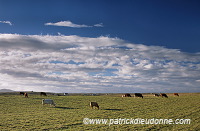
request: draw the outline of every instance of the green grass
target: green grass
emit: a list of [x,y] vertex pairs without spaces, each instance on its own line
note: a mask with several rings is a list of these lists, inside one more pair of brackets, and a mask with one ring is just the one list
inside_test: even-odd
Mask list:
[[[50,95],[46,97],[32,94],[29,95],[29,98],[24,98],[23,96],[15,95],[0,95],[0,130],[2,131],[6,130],[9,131],[38,130],[74,130],[78,131],[89,130],[107,130],[111,131],[142,130],[148,131],[153,130],[157,131],[160,130],[178,131],[176,130],[185,131],[196,131],[200,130],[200,94],[191,94],[181,94],[180,97],[170,96],[167,98],[156,97],[149,95],[144,96],[144,99],[140,98],[123,98],[118,95],[90,96],[56,96]],[[157,125],[151,124],[133,124],[129,125],[125,124],[114,125],[102,124],[90,124],[86,125],[82,123],[84,118],[97,119],[105,119],[130,118],[137,119],[135,118],[150,119],[154,118],[161,119],[191,119],[191,124],[161,124]],[[56,104],[56,107],[52,107],[48,105],[42,106],[41,101],[44,98],[53,99]],[[90,108],[88,104],[92,101],[97,101],[100,107],[100,110]]]

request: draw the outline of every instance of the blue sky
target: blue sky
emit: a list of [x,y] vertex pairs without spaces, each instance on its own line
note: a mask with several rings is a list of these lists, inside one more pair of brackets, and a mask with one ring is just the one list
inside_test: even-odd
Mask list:
[[[47,1],[28,0],[30,1],[22,0],[16,1],[4,0],[0,0],[0,19],[13,22],[13,26],[9,27],[2,24],[0,26],[2,33],[36,34],[51,34],[55,35],[59,32],[66,35],[79,35],[89,37],[93,37],[109,35],[111,37],[117,37],[135,43],[139,43],[147,45],[157,45],[164,46],[168,48],[180,49],[182,51],[195,53],[200,51],[199,45],[200,39],[200,16],[199,18],[200,11],[199,7],[200,3],[198,0],[150,0],[114,1],[96,1],[88,0],[84,1],[80,0],[63,0],[55,1],[51,0]],[[88,28],[80,29],[56,27],[44,26],[44,23],[51,22],[68,21],[78,24],[92,25],[98,23],[103,23],[104,27],[102,28]]]
[[[0,0],[0,32],[1,62],[4,66],[0,70],[2,84],[0,88],[9,88],[15,90],[53,91],[56,92],[117,92],[155,92],[155,90],[159,92],[199,92],[200,75],[200,62],[199,58],[200,54],[200,7],[200,2],[197,0],[129,0],[116,1],[68,0],[6,0]],[[18,85],[13,89],[12,85]]]

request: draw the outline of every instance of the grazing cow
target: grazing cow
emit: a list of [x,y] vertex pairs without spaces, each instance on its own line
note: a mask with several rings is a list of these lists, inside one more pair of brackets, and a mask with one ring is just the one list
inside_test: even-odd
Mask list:
[[168,98],[167,94],[164,93],[160,93],[160,96]]
[[47,94],[45,92],[41,92],[40,95],[43,96],[41,95],[47,96]]
[[24,92],[21,92],[18,94],[23,95],[24,95]]
[[175,96],[179,96],[179,94],[178,93],[174,93]]
[[159,94],[155,94],[153,95],[159,97],[161,95]]
[[28,98],[28,94],[26,93],[24,93],[24,97],[27,98]]
[[42,99],[42,105],[46,104],[50,104],[52,107],[52,104],[55,108],[55,104],[53,100],[51,99]]
[[90,106],[93,110],[93,106],[97,107],[99,110],[99,106],[97,102],[90,102]]
[[68,93],[63,93],[64,96],[68,95]]
[[124,97],[131,97],[131,95],[127,93],[124,95],[122,96]]
[[143,95],[140,93],[135,93],[134,96],[137,97],[142,97],[143,99]]
[[125,97],[125,95],[122,95],[122,97]]

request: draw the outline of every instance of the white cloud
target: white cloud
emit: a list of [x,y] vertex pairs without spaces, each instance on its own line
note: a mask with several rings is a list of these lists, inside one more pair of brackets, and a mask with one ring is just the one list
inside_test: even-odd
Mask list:
[[12,26],[12,23],[9,21],[0,21],[0,23],[10,24],[8,25]]
[[45,23],[45,25],[59,26],[64,26],[68,27],[81,28],[86,27],[90,27],[92,26],[84,25],[85,24],[81,25],[75,24],[70,21],[59,21],[61,22],[51,23]]
[[60,26],[69,27],[78,28],[91,27],[103,27],[103,24],[102,23],[98,24],[96,24],[93,26],[86,25],[82,24],[83,25],[77,24],[75,24],[70,21],[61,21],[59,22],[53,23],[49,22],[51,23],[45,23],[45,25],[56,26]]
[[200,91],[199,85],[200,75],[200,53],[192,54],[185,53],[178,50],[155,46],[147,46],[139,44],[128,43],[118,38],[100,37],[94,38],[75,36],[70,36],[60,35],[56,36],[46,35],[45,36],[39,35],[0,34],[0,62],[1,66],[0,71],[0,88],[7,88],[15,90],[51,91],[54,92],[167,92],[165,91],[177,92],[181,91],[186,92],[193,92]]
[[93,26],[99,27],[103,27],[103,23],[98,23],[100,24],[96,24]]

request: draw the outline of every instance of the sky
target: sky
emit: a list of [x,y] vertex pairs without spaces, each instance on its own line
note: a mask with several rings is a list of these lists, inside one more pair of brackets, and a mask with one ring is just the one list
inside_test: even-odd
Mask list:
[[79,93],[133,93],[138,92],[142,93],[177,92],[200,92],[200,7],[200,1],[196,0],[121,0],[117,1],[111,0],[47,0],[0,0],[0,89],[9,89],[17,91],[33,91],[56,92]]

